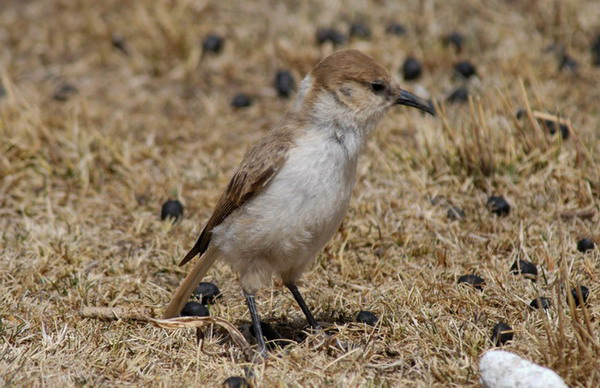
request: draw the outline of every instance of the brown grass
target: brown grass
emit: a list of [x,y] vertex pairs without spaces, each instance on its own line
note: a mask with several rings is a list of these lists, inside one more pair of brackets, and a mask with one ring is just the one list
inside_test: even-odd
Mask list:
[[[600,28],[600,3],[583,0],[565,2],[533,1],[312,1],[260,2],[169,0],[146,1],[4,0],[0,5],[0,78],[7,95],[0,98],[0,376],[3,385],[63,386],[104,385],[219,385],[227,376],[252,373],[255,386],[478,386],[478,357],[491,346],[491,329],[500,319],[515,328],[515,340],[505,348],[556,370],[571,387],[600,386],[600,250],[583,255],[574,248],[579,237],[590,236],[600,243],[600,88],[600,68],[593,68],[589,48]],[[203,349],[197,345],[194,329],[166,330],[145,322],[84,319],[78,312],[85,306],[161,309],[188,269],[175,266],[193,242],[244,151],[277,121],[291,101],[277,98],[271,85],[276,69],[289,68],[298,79],[334,47],[314,45],[316,27],[333,25],[345,30],[351,20],[363,19],[373,28],[373,38],[345,45],[366,51],[395,73],[409,53],[424,60],[424,78],[405,87],[441,99],[462,81],[453,76],[452,64],[465,57],[477,64],[479,78],[467,82],[475,97],[468,104],[443,106],[436,120],[406,109],[395,110],[376,132],[361,163],[352,205],[343,227],[307,275],[301,288],[319,320],[334,328],[335,338],[353,346],[343,350],[314,335],[274,352],[265,365],[247,364],[239,347],[219,328],[204,331]],[[305,320],[291,297],[278,283],[258,295],[260,314],[291,339],[301,339]],[[233,273],[220,264],[208,276],[224,291],[224,298],[211,308],[211,314],[229,321],[247,335],[249,317]],[[569,119],[575,135],[565,141],[549,136],[535,118],[536,111]],[[174,225],[159,221],[160,206],[167,198],[179,198],[187,206],[184,220]],[[580,64],[577,75],[558,71],[556,53],[543,50],[553,43],[561,43]],[[530,258],[542,270],[536,283],[508,274],[516,257]],[[587,309],[569,307],[564,290],[578,283],[590,286],[591,294]],[[509,217],[495,218],[484,206],[490,194],[503,194],[514,207]],[[201,38],[213,30],[227,37],[223,53],[216,56],[202,54]],[[458,27],[468,39],[460,55],[442,44],[442,36]],[[483,293],[455,284],[459,275],[475,272],[488,281]],[[228,103],[237,91],[249,91],[257,100],[248,110],[233,110]],[[365,309],[381,315],[380,325],[371,329],[352,322],[357,311]],[[548,313],[528,311],[527,304],[538,294],[551,297],[554,305]],[[403,37],[385,35],[385,23],[394,17],[410,29]],[[446,212],[449,202],[466,210],[466,221],[448,221]],[[78,90],[62,103],[51,97],[66,82]],[[123,37],[128,55],[111,46],[111,36]],[[519,107],[528,109],[523,120],[513,118]]]

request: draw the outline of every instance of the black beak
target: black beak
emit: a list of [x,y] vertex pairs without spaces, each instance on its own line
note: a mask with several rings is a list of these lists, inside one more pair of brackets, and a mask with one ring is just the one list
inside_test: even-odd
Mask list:
[[395,103],[399,105],[403,105],[413,107],[424,111],[432,115],[435,115],[435,111],[433,106],[430,102],[426,101],[419,97],[405,90],[400,89],[400,93],[397,95]]

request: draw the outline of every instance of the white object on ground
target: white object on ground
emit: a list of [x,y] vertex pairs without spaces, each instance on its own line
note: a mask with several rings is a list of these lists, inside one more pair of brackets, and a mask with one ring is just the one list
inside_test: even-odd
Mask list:
[[515,354],[507,351],[499,350],[493,350],[485,353],[480,360],[480,382],[484,388],[512,388],[516,387],[523,388],[568,388],[560,376],[550,369],[541,366],[522,358]]

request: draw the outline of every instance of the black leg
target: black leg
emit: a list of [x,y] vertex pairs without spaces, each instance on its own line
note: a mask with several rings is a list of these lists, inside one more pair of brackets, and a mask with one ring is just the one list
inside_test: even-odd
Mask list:
[[305,315],[308,322],[311,327],[315,330],[321,330],[321,328],[309,309],[295,284],[288,284],[287,287],[291,292],[294,298],[298,304]]
[[248,307],[251,317],[252,323],[259,347],[259,352],[262,358],[267,358],[267,353],[266,346],[261,327],[260,320],[253,295],[249,294],[244,291],[244,293]]

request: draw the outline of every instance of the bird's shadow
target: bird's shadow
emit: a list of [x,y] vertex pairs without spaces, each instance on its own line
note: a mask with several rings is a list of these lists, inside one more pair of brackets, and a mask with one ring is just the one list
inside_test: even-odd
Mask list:
[[[299,317],[291,319],[285,318],[269,318],[261,321],[261,328],[268,347],[270,351],[280,348],[284,348],[292,344],[299,344],[304,342],[309,336],[315,332],[303,317]],[[337,326],[345,325],[353,320],[342,312],[329,312],[317,316],[316,319],[322,327],[324,333],[331,335],[338,332]],[[249,342],[254,343],[256,340],[254,329],[250,321],[244,321],[237,325],[241,332]]]

